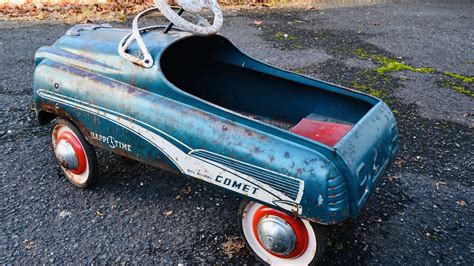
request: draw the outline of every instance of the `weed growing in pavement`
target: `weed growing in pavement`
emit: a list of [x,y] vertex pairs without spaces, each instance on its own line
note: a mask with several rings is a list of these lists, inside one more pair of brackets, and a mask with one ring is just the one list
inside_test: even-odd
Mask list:
[[390,97],[391,93],[388,89],[391,85],[391,77],[385,74],[377,72],[372,71],[368,69],[364,69],[360,74],[362,81],[358,77],[352,82],[351,87],[357,90],[364,92],[373,96],[381,99],[390,104]]
[[380,74],[384,74],[388,72],[411,71],[421,73],[434,73],[437,71],[433,68],[428,67],[418,68],[412,67],[394,59],[384,56],[372,54],[369,54],[361,49],[357,49],[353,52],[361,59],[369,59],[381,65],[381,66],[373,70]]
[[463,94],[469,97],[474,98],[474,94],[472,91],[465,87],[463,85],[456,81],[448,79],[444,79],[441,81],[441,85],[442,87],[454,90],[459,93]]
[[465,95],[469,97],[474,98],[474,93],[469,89],[474,81],[474,77],[470,76],[466,76],[451,72],[441,72],[433,68],[429,67],[416,68],[399,61],[395,59],[380,55],[376,54],[369,53],[361,49],[355,49],[353,53],[361,59],[370,60],[374,62],[380,66],[372,70],[382,75],[391,72],[410,71],[424,74],[435,73],[440,73],[452,79],[445,79],[441,82],[441,86],[447,88],[451,89],[461,94]]
[[281,32],[277,32],[273,34],[273,37],[277,40],[295,40],[296,38],[295,36]]
[[474,77],[472,76],[464,76],[456,73],[448,72],[443,72],[444,75],[454,78],[466,83],[473,83],[474,81]]

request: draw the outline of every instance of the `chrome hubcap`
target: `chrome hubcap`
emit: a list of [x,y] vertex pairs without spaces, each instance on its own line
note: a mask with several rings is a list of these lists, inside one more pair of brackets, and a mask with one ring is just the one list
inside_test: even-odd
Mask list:
[[258,236],[260,240],[266,249],[272,252],[283,255],[288,255],[294,249],[296,241],[296,236],[293,230],[289,224],[285,222],[282,218],[275,216],[268,216],[265,218],[261,219],[259,223],[257,228]]
[[79,164],[77,156],[73,147],[70,143],[65,140],[61,140],[56,146],[55,152],[59,161],[62,166],[68,169],[73,170],[77,169],[79,166]]

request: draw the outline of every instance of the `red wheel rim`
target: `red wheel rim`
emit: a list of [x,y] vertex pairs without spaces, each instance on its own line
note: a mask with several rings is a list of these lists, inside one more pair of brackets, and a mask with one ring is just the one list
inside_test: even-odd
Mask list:
[[74,174],[78,175],[83,173],[87,168],[87,164],[86,155],[82,145],[79,140],[72,132],[68,131],[62,133],[61,134],[58,138],[57,141],[58,144],[61,140],[64,140],[68,142],[73,148],[78,160],[78,165],[77,169],[67,169],[70,171]]
[[[253,232],[260,245],[268,252],[273,255],[277,257],[284,258],[294,258],[298,257],[305,252],[308,246],[309,237],[305,226],[301,219],[295,217],[283,212],[266,206],[261,206],[256,212],[252,222],[253,224]],[[258,225],[261,219],[266,217],[270,215],[276,216],[286,221],[290,225],[294,232],[296,237],[296,241],[294,249],[287,255],[278,254],[266,249],[259,237],[258,232]]]

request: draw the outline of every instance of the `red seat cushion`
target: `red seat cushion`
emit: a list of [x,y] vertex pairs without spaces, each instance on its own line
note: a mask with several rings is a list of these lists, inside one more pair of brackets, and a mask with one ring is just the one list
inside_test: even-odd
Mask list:
[[297,125],[293,127],[290,131],[294,133],[316,141],[332,147],[353,127],[350,125],[328,122],[317,121],[311,119],[303,118]]

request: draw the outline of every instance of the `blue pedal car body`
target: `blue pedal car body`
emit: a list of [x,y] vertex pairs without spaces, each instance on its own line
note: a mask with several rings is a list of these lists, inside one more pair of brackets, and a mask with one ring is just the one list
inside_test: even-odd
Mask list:
[[[42,48],[37,52],[35,60],[37,66],[34,76],[34,95],[39,121],[43,124],[56,116],[62,116],[74,122],[91,144],[155,166],[166,166],[182,173],[225,188],[266,204],[292,212],[304,218],[324,223],[334,223],[356,216],[397,151],[397,132],[395,119],[385,103],[368,95],[272,67],[247,56],[241,52],[222,36],[201,37],[182,32],[151,32],[143,36],[155,58],[153,67],[145,69],[118,56],[115,49],[118,42],[128,33],[124,30],[98,28],[80,31],[79,35],[62,37],[54,45]],[[295,125],[308,116],[320,121],[351,126],[350,130],[331,147],[315,140],[293,133],[285,128]],[[192,54],[193,49],[200,50],[200,54]]]

